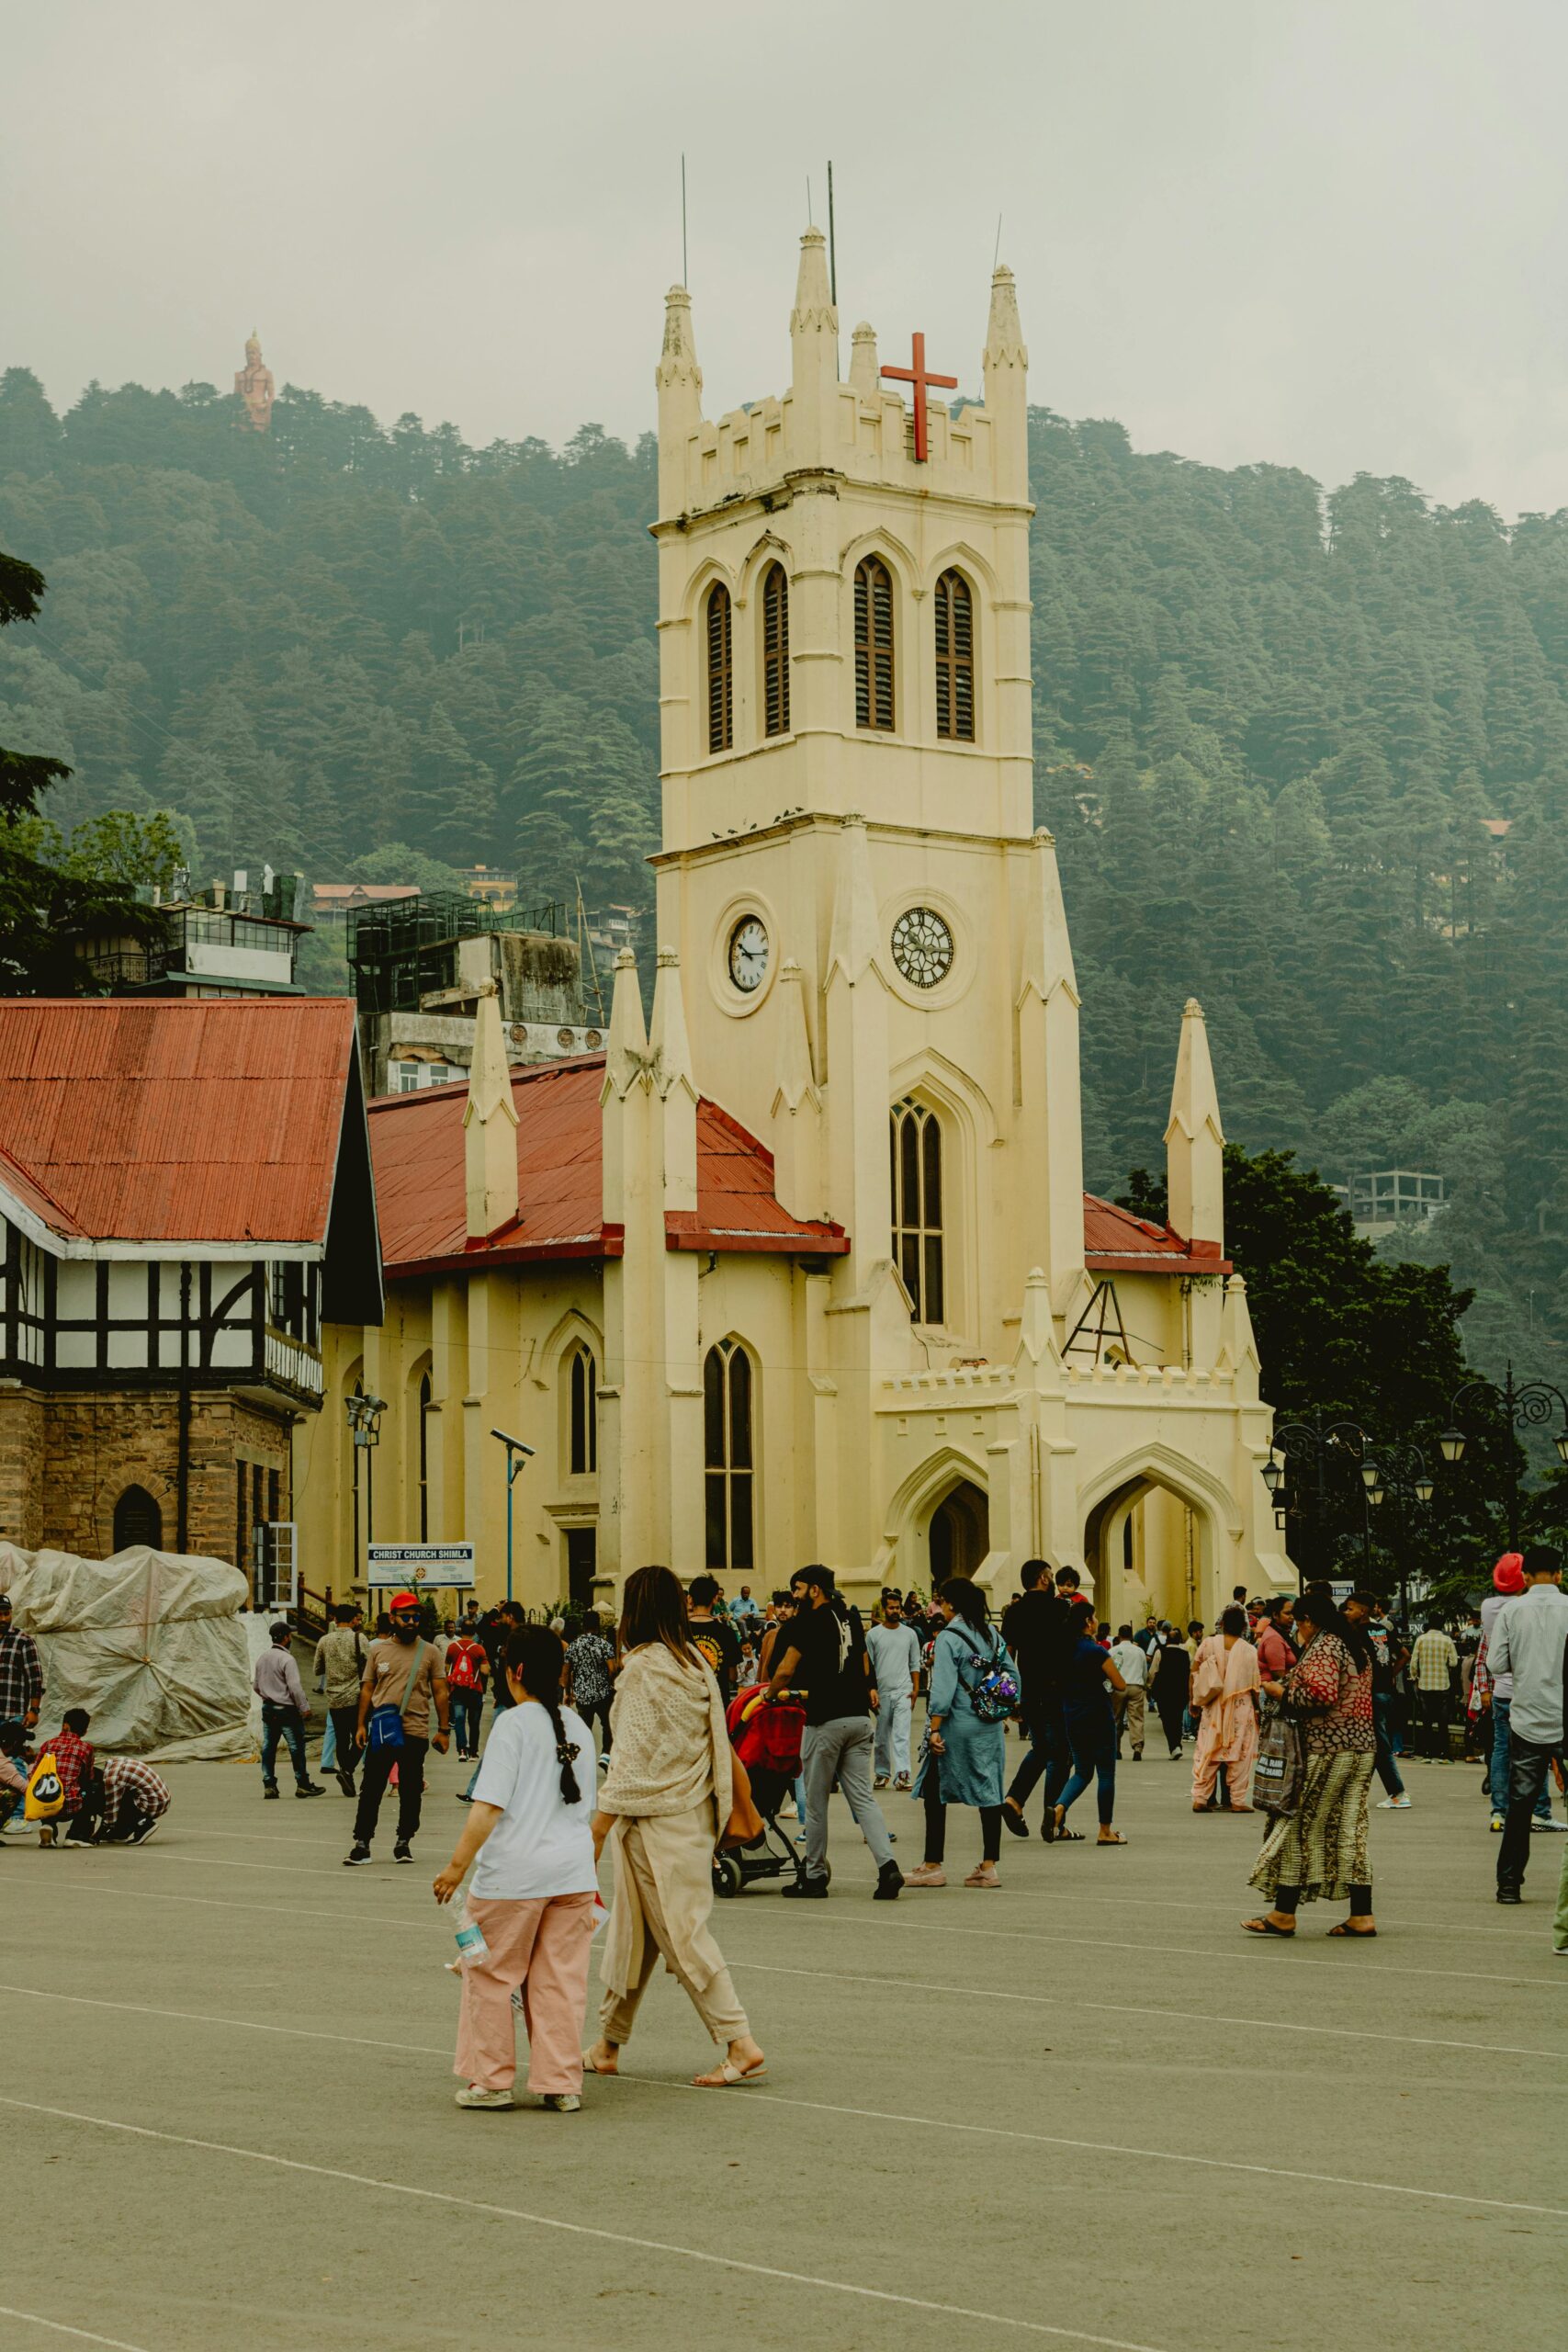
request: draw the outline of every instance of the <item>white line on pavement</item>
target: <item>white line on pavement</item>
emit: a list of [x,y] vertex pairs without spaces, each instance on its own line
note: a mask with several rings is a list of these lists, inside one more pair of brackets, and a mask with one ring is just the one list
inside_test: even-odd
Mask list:
[[1105,2352],[1156,2352],[1157,2348],[1010,2313],[953,2304],[747,2260],[732,2256],[621,2232],[447,2192],[283,2156],[252,2148],[161,2131],[100,2116],[0,2095],[2,2106],[157,2143],[230,2156],[299,2174],[520,2222],[533,2227],[644,2252],[654,2252],[726,2270],[953,2319],[961,2318],[1059,2340],[1098,2346]]
[[124,2341],[70,2325],[37,2313],[17,2310],[12,2307],[0,2306],[0,2316],[12,2317],[78,2340],[111,2348],[111,2352],[143,2352],[143,2347],[127,2345]]
[[[792,2097],[758,2086],[748,2105],[781,2105],[807,2111],[971,2135],[990,2136],[1042,2146],[1285,2178],[1379,2193],[1568,2220],[1568,2209],[1244,2161],[1208,2158],[1185,2150],[1165,2151],[926,2116],[875,2110]],[[63,1994],[52,1990],[0,1983],[0,1993],[187,2022],[395,2052],[406,2055],[446,2057],[444,2048],[198,2013]],[[662,2082],[646,2077],[618,2077],[644,2089],[685,2092],[697,2086]]]

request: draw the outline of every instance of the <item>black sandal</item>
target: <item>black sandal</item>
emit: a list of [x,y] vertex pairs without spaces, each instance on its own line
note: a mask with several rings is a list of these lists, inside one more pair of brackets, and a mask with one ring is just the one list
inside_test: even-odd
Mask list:
[[1295,1933],[1294,1928],[1280,1928],[1264,1915],[1249,1920],[1244,1920],[1241,1924],[1243,1930],[1256,1934],[1274,1936],[1288,1940],[1292,1939]]

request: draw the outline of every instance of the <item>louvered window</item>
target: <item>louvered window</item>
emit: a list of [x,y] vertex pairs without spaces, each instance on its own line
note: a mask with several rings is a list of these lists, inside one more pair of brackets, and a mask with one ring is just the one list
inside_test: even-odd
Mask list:
[[975,700],[973,604],[969,584],[958,571],[949,570],[937,581],[935,594],[935,656],[937,695],[937,731],[940,738],[975,741]]
[[704,1365],[705,1437],[705,1565],[710,1568],[751,1569],[754,1566],[753,1522],[752,1367],[745,1349],[728,1338],[708,1350]]
[[867,557],[857,567],[855,576],[855,676],[857,728],[890,732],[894,727],[894,662],[893,582],[887,568],[875,557]]
[[788,733],[790,725],[789,635],[788,582],[782,563],[772,563],[764,579],[762,610],[764,732],[769,737]]
[[893,1108],[890,1120],[890,1164],[894,1256],[912,1303],[915,1321],[940,1325],[944,1318],[942,1133],[937,1116],[919,1102],[907,1099]]
[[706,601],[707,703],[707,737],[710,754],[732,747],[733,678],[732,673],[732,609],[729,593],[720,582],[711,587]]

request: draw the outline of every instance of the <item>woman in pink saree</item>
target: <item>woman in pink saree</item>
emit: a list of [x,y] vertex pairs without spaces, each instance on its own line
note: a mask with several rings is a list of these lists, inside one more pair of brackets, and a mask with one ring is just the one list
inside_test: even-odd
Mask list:
[[1246,1637],[1247,1623],[1244,1610],[1233,1605],[1222,1613],[1219,1632],[1200,1645],[1194,1664],[1191,1703],[1202,1713],[1194,1756],[1192,1806],[1197,1813],[1209,1809],[1220,1769],[1225,1771],[1232,1812],[1250,1812],[1249,1786],[1258,1739],[1258,1694],[1260,1680],[1257,1650]]

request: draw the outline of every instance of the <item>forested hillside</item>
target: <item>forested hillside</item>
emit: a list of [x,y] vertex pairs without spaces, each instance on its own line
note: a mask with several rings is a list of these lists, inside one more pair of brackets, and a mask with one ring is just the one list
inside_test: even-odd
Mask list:
[[[1443,1172],[1455,1204],[1409,1251],[1446,1257],[1480,1295],[1465,1328],[1472,1355],[1550,1368],[1568,1312],[1568,512],[1506,526],[1483,504],[1433,510],[1409,482],[1362,478],[1331,493],[1288,468],[1219,469],[1133,450],[1121,426],[1033,413],[1033,573],[1038,814],[1057,834],[1083,997],[1089,1180],[1105,1187],[1159,1152],[1181,1001],[1196,992],[1208,1011],[1228,1129],[1246,1145],[1294,1147],[1334,1178],[1395,1164]],[[0,738],[73,764],[51,808],[64,824],[115,808],[174,809],[194,830],[203,871],[269,858],[327,878],[391,842],[448,862],[517,865],[531,896],[581,883],[591,901],[648,896],[640,859],[655,836],[657,730],[652,442],[630,451],[588,425],[558,454],[534,440],[469,450],[451,426],[392,425],[289,387],[265,438],[238,431],[229,395],[93,388],[61,419],[28,372],[0,379],[0,542],[44,570],[51,590],[39,625],[0,646]]]

